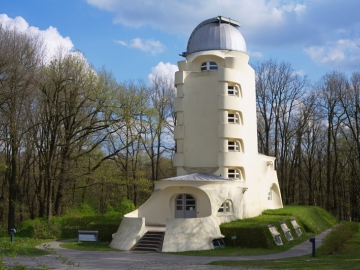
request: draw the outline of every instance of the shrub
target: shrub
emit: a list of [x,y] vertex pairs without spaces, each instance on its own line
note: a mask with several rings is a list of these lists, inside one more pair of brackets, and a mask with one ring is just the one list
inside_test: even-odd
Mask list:
[[104,216],[110,218],[121,218],[126,214],[131,212],[135,210],[136,208],[132,201],[131,201],[126,198],[124,198],[119,204],[114,207],[113,207],[110,205],[107,206],[107,210]]
[[359,231],[359,227],[358,223],[352,222],[344,222],[335,227],[325,238],[323,241],[323,252],[327,254],[332,254],[341,250],[350,238]]
[[61,220],[58,218],[53,217],[49,222],[48,220],[43,218],[39,218],[34,220],[27,220],[21,223],[19,227],[19,232],[21,232],[26,234],[28,233],[32,237],[38,239],[55,239],[60,237],[61,235]]
[[234,241],[231,237],[236,235],[235,246],[239,247],[250,248],[271,248],[275,246],[274,241],[269,241],[272,240],[272,236],[269,237],[270,232],[266,226],[258,227],[239,227],[235,226],[233,227],[221,227],[221,232],[225,237],[225,244],[228,246],[234,246]]
[[116,233],[120,223],[118,224],[100,223],[96,223],[98,224],[89,224],[88,228],[86,229],[91,230],[93,230],[98,231],[99,235],[98,236],[99,239],[97,240],[104,242],[111,242],[112,238],[112,234]]
[[0,228],[0,237],[6,237],[8,234],[7,230],[5,228],[1,227]]

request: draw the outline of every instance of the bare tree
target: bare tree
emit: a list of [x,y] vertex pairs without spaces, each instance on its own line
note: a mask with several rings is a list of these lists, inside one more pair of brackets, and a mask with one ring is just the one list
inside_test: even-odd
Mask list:
[[148,111],[146,116],[148,129],[144,138],[144,147],[150,159],[151,165],[151,177],[152,181],[159,180],[160,178],[160,167],[161,161],[165,154],[172,155],[174,151],[173,139],[169,137],[173,134],[174,124],[174,116],[173,105],[175,98],[175,88],[172,80],[167,77],[155,77],[151,82],[151,86],[149,89],[149,102],[151,107]]
[[29,129],[27,118],[32,107],[35,88],[35,82],[42,64],[42,53],[43,45],[38,37],[21,32],[16,29],[6,29],[0,26],[0,117],[2,134],[1,143],[3,149],[6,157],[6,164],[8,168],[6,171],[6,178],[8,182],[9,193],[8,220],[8,228],[15,226],[15,217],[16,205],[19,198],[19,178],[20,158],[22,150],[22,142],[24,135]]
[[291,184],[293,174],[290,172],[295,168],[290,168],[287,162],[289,159],[290,148],[294,145],[294,140],[298,131],[298,126],[294,124],[293,118],[300,109],[301,99],[308,84],[307,78],[300,76],[294,72],[291,64],[283,62],[279,63],[273,59],[268,61],[255,64],[256,78],[256,96],[258,115],[258,129],[259,151],[267,155],[274,155],[277,159],[277,168],[282,195],[285,200],[290,199],[292,183]]

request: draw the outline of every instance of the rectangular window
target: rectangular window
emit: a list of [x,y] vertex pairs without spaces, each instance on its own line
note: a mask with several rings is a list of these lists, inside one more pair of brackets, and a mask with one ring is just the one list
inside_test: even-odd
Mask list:
[[237,114],[228,114],[228,122],[231,123],[238,123],[238,118]]
[[236,179],[240,179],[240,174],[239,170],[235,169],[229,169],[228,172],[228,178]]
[[237,89],[233,86],[228,86],[228,95],[233,95],[237,96],[238,94],[238,93]]
[[229,141],[228,144],[228,150],[231,151],[238,151],[236,152],[240,151],[239,146],[237,142],[233,142]]

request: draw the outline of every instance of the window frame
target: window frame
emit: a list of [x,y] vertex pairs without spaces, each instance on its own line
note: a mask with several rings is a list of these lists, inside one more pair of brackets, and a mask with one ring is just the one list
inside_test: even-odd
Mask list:
[[228,113],[228,123],[235,124],[239,124],[239,117],[238,113]]
[[228,176],[226,176],[230,179],[239,180],[243,179],[242,178],[241,170],[237,168],[230,168],[232,169],[228,169]]
[[[228,151],[235,152],[241,152],[241,149],[240,142],[237,140],[233,141],[228,141]],[[232,148],[234,149],[229,149]]]
[[200,70],[203,71],[211,71],[218,70],[218,66],[216,62],[212,61],[206,61],[201,64]]
[[228,214],[229,213],[233,213],[232,204],[231,200],[225,200],[221,205],[219,209],[218,208],[218,213]]
[[[228,86],[228,95],[231,96],[239,96],[239,91],[237,86]],[[233,93],[230,93],[231,92]]]

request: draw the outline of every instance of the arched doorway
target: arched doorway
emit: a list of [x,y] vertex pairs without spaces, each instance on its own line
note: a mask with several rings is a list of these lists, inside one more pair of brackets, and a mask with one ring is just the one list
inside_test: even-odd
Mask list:
[[176,197],[175,204],[175,218],[196,218],[196,199],[192,196],[188,194],[181,194]]

